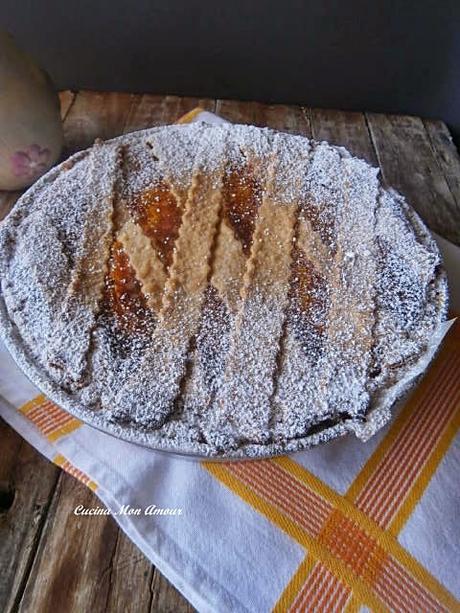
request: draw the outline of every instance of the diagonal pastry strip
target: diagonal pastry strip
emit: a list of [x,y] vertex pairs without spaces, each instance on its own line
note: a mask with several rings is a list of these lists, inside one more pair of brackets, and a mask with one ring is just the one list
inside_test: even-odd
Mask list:
[[60,328],[53,338],[54,342],[47,350],[47,362],[51,369],[58,373],[66,371],[67,384],[80,385],[84,383],[88,354],[90,350],[91,336],[101,304],[113,232],[114,198],[114,191],[122,161],[122,148],[112,147],[96,142],[91,150],[89,175],[91,188],[87,192],[89,196],[88,208],[83,233],[82,243],[71,276],[59,317]]
[[[169,126],[167,130],[158,130],[152,137],[149,142],[152,148],[152,154],[158,161],[159,167],[180,207],[185,207],[190,186],[193,178],[194,164],[197,152],[197,146],[206,128],[205,124],[198,123],[187,127],[179,125]],[[193,130],[194,138],[190,138],[190,130]]]
[[282,135],[276,135],[274,143],[274,150],[265,191],[256,226],[250,255],[245,272],[242,290],[242,302],[231,334],[229,354],[221,387],[216,398],[215,408],[216,431],[232,432],[236,438],[259,443],[267,442],[270,436],[271,400],[274,391],[273,380],[277,365],[277,359],[288,300],[289,282],[291,271],[291,257],[299,206],[305,187],[306,169],[308,165],[309,151],[304,142],[289,140],[289,145]]
[[241,243],[235,236],[233,231],[229,226],[227,222],[223,219],[221,223],[214,258],[214,269],[211,281],[214,286],[218,291],[220,296],[232,313],[236,312],[240,299],[240,289],[244,274],[247,259],[243,251]]
[[[150,180],[150,185],[144,185],[143,189],[138,189],[138,193],[151,190],[151,184],[163,183],[171,193],[177,204],[179,211],[183,213],[191,183],[196,155],[196,144],[182,128],[172,125],[173,139],[170,131],[158,130],[146,141],[146,147],[151,150],[147,156]],[[129,258],[137,280],[141,283],[141,292],[146,296],[148,307],[158,316],[162,302],[162,297],[167,278],[167,267],[160,256],[152,238],[146,235],[138,222],[134,220],[125,207],[125,215],[118,227],[119,231],[117,238],[122,244]],[[201,134],[206,129],[203,125],[199,125],[194,128],[195,138],[199,139]],[[128,199],[136,198],[133,194],[126,194]]]
[[[302,320],[303,315],[294,311],[287,320],[284,341],[284,351],[282,352],[274,402],[278,415],[275,427],[276,434],[289,427],[291,436],[298,436],[298,428],[303,430],[306,424],[305,413],[305,406],[315,406],[315,419],[322,421],[328,414],[325,390],[317,388],[323,376],[320,350],[315,347],[316,333],[315,329],[310,329],[311,337],[301,342],[295,332]],[[342,208],[343,198],[342,190],[337,190],[336,182],[341,179],[343,172],[343,164],[338,151],[319,143],[314,150],[307,177],[308,188],[305,197],[305,201],[300,214],[297,244],[312,264],[313,270],[321,274],[325,281],[324,288],[320,291],[329,302],[330,280],[334,265],[339,275],[341,262],[334,254],[333,250],[324,243],[313,230],[310,218],[313,212],[329,209],[333,211],[332,217],[336,220],[337,212]],[[334,227],[333,237],[331,242],[335,243],[336,230]],[[316,297],[309,292],[309,300]],[[336,294],[341,289],[339,284],[336,288]],[[328,321],[327,313],[324,322]]]
[[183,405],[185,410],[196,411],[201,413],[207,410],[212,400],[216,385],[219,383],[224,366],[225,354],[228,348],[228,329],[232,324],[240,298],[240,290],[247,259],[243,252],[240,241],[236,238],[224,219],[221,220],[213,261],[213,271],[208,291],[211,295],[215,287],[217,295],[214,300],[218,303],[209,308],[206,304],[203,310],[202,319],[194,350],[191,356],[191,367],[183,388]]
[[328,410],[335,414],[341,412],[347,417],[365,416],[369,403],[369,395],[366,388],[372,348],[375,317],[375,284],[377,272],[375,230],[378,195],[378,170],[355,158],[347,157],[343,159],[343,173],[344,209],[338,211],[337,258],[340,264],[331,278],[331,288],[337,292],[331,299],[327,334],[331,341],[327,345],[329,350],[324,370],[329,376],[326,395]]
[[[210,284],[207,290],[207,301],[204,306],[200,327],[193,352],[190,357],[191,366],[183,390],[183,411],[190,414],[190,422],[196,422],[195,416],[205,414],[211,405],[225,369],[226,354],[229,348],[230,330],[234,325],[241,299],[241,291],[249,254],[244,252],[243,243],[250,248],[253,233],[250,220],[256,220],[262,197],[262,187],[266,181],[267,168],[266,163],[271,155],[273,137],[271,133],[259,130],[252,135],[252,144],[258,155],[244,143],[236,142],[228,145],[227,154],[231,162],[227,165],[223,188],[223,211],[215,244]],[[238,237],[228,218],[228,212],[233,210],[235,202],[244,207],[238,211],[238,221],[247,223],[244,237]],[[237,182],[244,186],[243,194],[237,194],[231,179],[238,176]]]
[[[327,279],[327,295],[329,306],[324,333],[324,350],[305,349],[296,337],[294,329],[295,322],[288,321],[285,340],[286,350],[282,359],[275,400],[275,405],[279,414],[277,427],[281,430],[290,426],[290,436],[299,436],[297,428],[306,426],[300,419],[305,413],[305,404],[316,407],[315,423],[338,414],[361,415],[366,411],[368,398],[365,387],[370,357],[374,319],[374,280],[376,275],[374,227],[378,188],[377,170],[359,161],[343,156],[320,145],[316,154],[322,166],[327,166],[333,178],[333,189],[316,189],[307,195],[308,203],[323,208],[322,200],[326,198],[335,209],[335,249],[325,261],[321,257],[322,248],[315,247],[316,239],[307,234],[300,243],[317,271]],[[315,161],[311,169],[315,173]],[[326,165],[324,155],[328,158]]]
[[148,306],[156,313],[160,310],[163,292],[167,278],[165,268],[159,257],[157,252],[153,247],[150,239],[143,232],[139,225],[132,220],[128,220],[123,226],[119,232],[117,238],[123,246],[129,258],[131,266],[133,267],[137,279],[142,285],[142,291],[146,297]]
[[[235,213],[233,207],[237,204],[244,204],[247,208],[239,211],[236,216],[240,224],[249,226],[245,231],[240,228],[240,238],[236,234],[235,229],[226,215],[223,215],[216,244],[211,282],[232,314],[236,314],[241,300],[241,288],[247,264],[248,254],[244,251],[252,244],[253,228],[252,224],[248,223],[248,219],[257,218],[258,212],[262,198],[262,187],[265,183],[267,174],[266,161],[271,158],[272,152],[273,135],[269,131],[257,130],[251,136],[251,150],[245,142],[236,138],[233,144],[232,158],[237,161],[232,163],[229,174],[234,174],[242,173],[244,178],[243,182],[246,186],[244,194],[239,197],[250,199],[243,203],[230,201],[223,204],[228,207],[227,211]],[[230,183],[226,189],[234,190]],[[231,198],[237,194],[230,194]]]
[[173,409],[174,401],[180,390],[180,383],[185,373],[187,355],[191,342],[198,330],[204,298],[204,291],[207,285],[211,266],[210,258],[218,224],[222,198],[221,189],[224,168],[225,130],[219,134],[213,133],[211,139],[206,131],[202,137],[180,230],[176,243],[174,257],[165,289],[157,327],[153,332],[152,347],[140,365],[137,373],[127,381],[115,399],[115,405],[122,411],[127,411],[132,419],[148,420],[149,424],[154,427],[161,425]]

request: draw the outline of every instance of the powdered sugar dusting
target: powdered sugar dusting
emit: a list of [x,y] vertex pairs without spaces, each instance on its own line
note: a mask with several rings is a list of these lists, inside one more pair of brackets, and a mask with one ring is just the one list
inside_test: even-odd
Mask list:
[[[447,294],[437,249],[422,223],[399,195],[378,185],[377,171],[340,148],[251,126],[193,124],[151,129],[122,137],[82,154],[44,177],[22,197],[0,230],[0,268],[2,275],[0,313],[5,338],[45,392],[97,427],[156,447],[197,454],[242,457],[293,451],[351,431],[367,437],[385,422],[396,391],[424,360],[445,315]],[[109,203],[112,189],[129,210],[129,202],[158,184],[172,191],[183,214],[162,296],[149,302],[159,308],[131,315],[142,319],[130,330],[98,299],[92,302],[76,293],[79,309],[65,307],[72,281],[88,254],[85,242],[92,223],[102,228],[103,203]],[[290,236],[268,226],[256,208],[271,192],[276,195],[273,206],[296,211]],[[238,190],[225,207],[218,197],[228,173],[238,173],[228,184]],[[113,163],[121,146],[124,152],[124,165],[118,174]],[[207,188],[194,198],[197,181],[208,180]],[[275,158],[277,169],[270,184],[266,173]],[[253,210],[237,200],[254,197]],[[90,169],[98,167],[96,187]],[[214,218],[199,214],[208,207]],[[213,207],[205,194],[212,194]]]

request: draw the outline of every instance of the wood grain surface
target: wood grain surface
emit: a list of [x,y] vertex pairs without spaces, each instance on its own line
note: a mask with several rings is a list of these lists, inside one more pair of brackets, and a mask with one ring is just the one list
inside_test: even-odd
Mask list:
[[[112,518],[106,516],[76,517],[71,513],[76,505],[97,506],[99,500],[91,491],[42,457],[4,422],[0,422],[0,611],[67,612],[192,612],[192,608],[181,595],[148,561],[119,529]],[[406,116],[367,114],[258,103],[122,93],[76,92],[60,93],[65,139],[64,158],[75,151],[91,145],[96,137],[108,138],[131,131],[174,122],[180,116],[197,106],[216,112],[231,121],[271,127],[344,146],[352,153],[380,167],[383,181],[403,193],[432,230],[460,245],[460,158],[444,122]],[[0,192],[0,220],[12,207],[21,192]]]

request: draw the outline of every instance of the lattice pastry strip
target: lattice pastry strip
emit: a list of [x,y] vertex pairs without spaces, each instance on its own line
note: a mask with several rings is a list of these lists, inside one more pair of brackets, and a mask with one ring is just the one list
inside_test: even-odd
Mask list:
[[87,192],[90,198],[83,232],[82,244],[74,266],[58,320],[60,324],[60,332],[54,335],[55,343],[49,348],[47,357],[50,367],[57,370],[66,370],[69,379],[68,384],[78,385],[82,384],[87,366],[87,360],[91,339],[91,333],[95,325],[103,296],[112,235],[114,204],[114,190],[122,163],[122,155],[121,148],[109,147],[97,142],[93,146],[90,158],[90,186]]
[[136,277],[142,285],[142,291],[146,297],[148,306],[157,314],[162,304],[162,297],[167,278],[167,274],[163,263],[160,259],[156,249],[152,246],[152,242],[144,233],[138,224],[132,220],[128,220],[122,227],[117,236],[117,238],[123,247],[135,272]]
[[[148,411],[150,423],[160,425],[172,410],[174,401],[179,392],[180,383],[185,373],[187,352],[198,329],[204,297],[210,270],[210,257],[220,214],[224,165],[225,139],[208,140],[206,133],[201,140],[199,152],[175,249],[173,261],[165,288],[158,323],[153,333],[152,350],[141,364],[138,373],[130,379],[118,395],[115,401],[118,407],[127,409],[135,419],[137,407],[142,411]],[[209,168],[210,148],[213,149],[217,164],[215,168]],[[215,155],[217,146],[223,148],[219,155]]]
[[[192,178],[194,162],[196,155],[196,143],[193,148],[189,135],[178,127],[173,127],[174,136],[171,140],[171,130],[159,129],[141,144],[137,143],[128,148],[128,154],[131,182],[138,187],[132,193],[127,185],[124,193],[125,205],[121,207],[122,216],[118,225],[117,239],[123,246],[150,309],[157,315],[161,307],[163,293],[167,277],[167,263],[159,248],[164,252],[165,245],[159,245],[154,222],[164,222],[165,212],[155,201],[162,196],[174,204],[175,214],[180,224]],[[195,126],[195,138],[199,139],[205,127]],[[168,234],[158,238],[166,242],[171,242],[175,237]],[[156,210],[153,224],[147,207]],[[171,219],[165,227],[171,232]],[[180,151],[181,159],[177,160],[177,152]],[[139,165],[137,158],[143,160]]]
[[241,242],[236,238],[232,229],[225,220],[222,220],[216,246],[214,257],[214,268],[211,281],[230,311],[235,314],[240,300],[240,289],[246,267],[247,257],[245,256]]
[[[317,175],[325,167],[338,182],[343,173],[343,165],[340,156],[336,150],[320,144],[314,150],[307,177],[307,188],[299,217],[299,226],[296,245],[311,266],[305,299],[307,303],[301,311],[298,307],[292,308],[287,319],[274,402],[277,418],[274,426],[276,435],[290,427],[290,436],[298,436],[298,428],[305,429],[305,420],[300,417],[305,414],[305,406],[315,407],[315,419],[320,421],[329,415],[324,389],[317,389],[323,375],[323,365],[320,359],[323,340],[310,317],[317,317],[319,299],[329,305],[330,299],[332,269],[340,270],[340,260],[335,257],[331,245],[336,242],[337,229],[335,224],[327,245],[314,230],[310,219],[312,211],[331,210],[334,218],[342,205],[343,195],[342,190],[337,190],[336,183],[330,186],[326,180],[322,180],[318,189]],[[321,287],[313,287],[311,280],[315,274],[322,280]],[[299,329],[307,328],[307,334],[299,334]],[[328,320],[328,314],[324,313],[324,326]]]
[[241,242],[235,237],[232,230],[225,221],[221,220],[219,233],[213,263],[214,271],[207,291],[208,299],[204,306],[200,328],[190,361],[191,365],[183,390],[183,406],[185,411],[196,411],[202,414],[208,411],[225,365],[225,356],[228,349],[229,329],[232,325],[240,298],[240,290],[247,259],[242,250]]
[[[253,149],[240,142],[232,143],[232,150],[227,152],[228,160],[223,183],[223,198],[221,219],[212,260],[212,272],[200,328],[190,360],[191,366],[183,389],[182,400],[184,412],[203,414],[208,412],[225,367],[225,361],[230,338],[230,330],[234,325],[241,299],[241,291],[255,224],[262,198],[262,190],[266,180],[268,154],[271,149],[272,134],[257,130],[253,135],[251,145],[260,153],[256,157]],[[238,236],[233,224],[238,224]]]
[[347,416],[364,416],[368,407],[369,397],[366,388],[373,341],[373,331],[375,320],[375,284],[377,272],[375,230],[378,195],[378,170],[370,167],[361,160],[346,157],[342,162],[344,167],[343,178],[344,202],[338,213],[336,268],[331,276],[331,303],[327,333],[329,339],[327,357],[323,372],[328,374],[326,400],[330,411],[335,414],[341,413]]
[[[301,427],[300,415],[305,413],[305,407],[315,407],[315,423],[339,414],[356,416],[365,413],[368,399],[365,387],[372,343],[372,332],[374,321],[374,290],[373,281],[376,275],[374,246],[375,214],[377,199],[377,171],[356,160],[339,158],[337,152],[328,151],[330,156],[336,155],[335,163],[331,158],[330,164],[335,164],[336,187],[329,195],[336,209],[336,217],[333,260],[328,260],[326,267],[318,258],[318,252],[313,242],[302,245],[310,259],[324,276],[329,305],[323,339],[324,351],[320,349],[315,353],[312,347],[307,347],[305,352],[296,336],[294,322],[287,326],[285,358],[282,363],[275,402],[280,413],[278,426],[280,430],[294,423],[296,428]],[[291,436],[299,435],[293,425]]]
[[[271,403],[274,377],[277,367],[277,358],[288,299],[292,252],[299,204],[303,196],[309,153],[304,143],[298,142],[298,148],[291,140],[289,148],[285,147],[285,140],[280,135],[275,137],[273,157],[270,166],[262,204],[260,208],[242,288],[242,302],[231,333],[230,346],[225,373],[218,392],[214,409],[213,427],[239,439],[261,442],[268,441],[272,412]],[[280,184],[289,186],[289,192],[281,188]]]

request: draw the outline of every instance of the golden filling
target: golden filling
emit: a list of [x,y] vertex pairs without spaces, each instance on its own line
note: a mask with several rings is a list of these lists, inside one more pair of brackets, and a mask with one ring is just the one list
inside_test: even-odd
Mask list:
[[290,296],[291,294],[291,305],[295,312],[302,314],[302,318],[293,317],[294,327],[300,340],[312,342],[312,335],[318,339],[324,334],[328,304],[327,285],[325,279],[317,272],[304,251],[297,248],[293,253]]
[[134,270],[130,264],[129,258],[120,242],[115,240],[111,247],[111,251],[106,278],[106,290],[105,297],[106,309],[114,314],[119,322],[125,329],[133,331],[138,328],[140,321],[147,311],[146,299],[142,291],[141,284],[136,278]]
[[[130,213],[145,235],[151,239],[153,246],[166,270],[172,263],[174,245],[178,235],[181,222],[182,210],[167,183],[161,180],[153,187],[138,194],[136,198],[126,204]],[[222,190],[224,219],[232,230],[235,236],[241,243],[244,254],[248,257],[250,252],[259,208],[262,200],[262,186],[255,176],[252,166],[248,164],[243,167],[232,167],[225,173]],[[126,329],[132,330],[139,329],[145,321],[148,308],[146,298],[142,291],[142,284],[137,278],[128,256],[121,243],[115,240],[112,246],[108,272],[106,282],[106,308],[113,313]],[[302,312],[304,322],[299,322],[302,329],[306,324],[312,334],[321,335],[324,329],[321,321],[314,321],[310,318],[311,314],[319,315],[326,310],[326,300],[323,290],[323,279],[318,275],[302,250],[297,249],[293,252],[291,286],[291,298],[298,313]]]
[[262,189],[260,184],[255,177],[251,167],[248,165],[242,169],[240,168],[232,168],[224,175],[223,192],[223,201],[224,215],[235,235],[241,242],[245,255],[249,255],[256,221],[258,208],[260,204],[262,196]]
[[177,238],[181,220],[182,210],[173,194],[165,182],[160,181],[157,185],[140,193],[137,198],[128,203],[128,207],[137,223],[139,224],[146,236],[152,239],[153,244],[156,248],[159,256],[166,268],[172,263],[174,245]]

